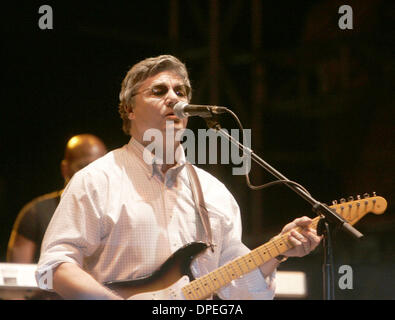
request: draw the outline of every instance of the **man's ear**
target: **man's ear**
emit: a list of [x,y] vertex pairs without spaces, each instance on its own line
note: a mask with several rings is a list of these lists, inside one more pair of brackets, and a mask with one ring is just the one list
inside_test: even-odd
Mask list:
[[69,168],[67,160],[63,159],[61,162],[61,166],[60,164],[61,169],[61,173],[63,177],[66,182],[67,183],[69,179],[70,171],[69,173]]
[[128,115],[128,119],[130,120],[134,120],[135,119],[135,115],[133,111],[129,111]]

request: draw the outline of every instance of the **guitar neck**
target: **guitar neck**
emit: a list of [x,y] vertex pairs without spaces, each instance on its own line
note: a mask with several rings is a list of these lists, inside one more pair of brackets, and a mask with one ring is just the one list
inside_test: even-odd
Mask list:
[[[288,250],[294,246],[291,243],[288,239],[290,233],[286,233],[276,237],[264,244],[256,248],[247,254],[238,258],[211,272],[191,282],[182,289],[185,297],[188,299],[195,299],[199,300],[209,297],[219,289],[228,284],[233,280],[240,278],[241,276],[254,270],[263,264]],[[315,228],[319,220],[319,216],[313,220],[314,226]]]
[[[218,290],[232,281],[239,278],[243,275],[249,273],[268,261],[285,252],[293,247],[289,239],[290,230],[289,232],[277,236],[266,243],[258,247],[247,254],[238,258],[199,278],[191,282],[181,289],[186,299],[197,300],[208,298]],[[363,216],[372,211],[377,214],[383,213],[386,207],[386,202],[384,198],[378,197],[374,197],[331,206],[340,215],[351,224],[354,224],[362,218]],[[319,221],[322,217],[315,217],[312,221],[310,228],[316,229]],[[295,230],[301,231],[300,226]]]

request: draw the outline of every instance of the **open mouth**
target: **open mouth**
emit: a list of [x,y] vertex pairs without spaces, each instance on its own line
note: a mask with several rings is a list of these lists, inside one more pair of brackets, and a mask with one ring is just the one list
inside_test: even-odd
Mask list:
[[165,119],[169,121],[173,121],[174,123],[178,123],[182,120],[176,116],[173,112],[170,112],[165,115]]
[[168,117],[177,118],[178,120],[178,117],[173,113],[175,112],[170,112],[166,114],[165,115],[166,119]]

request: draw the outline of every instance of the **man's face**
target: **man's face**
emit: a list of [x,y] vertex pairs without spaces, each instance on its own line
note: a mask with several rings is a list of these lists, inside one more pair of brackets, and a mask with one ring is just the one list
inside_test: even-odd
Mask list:
[[61,165],[61,171],[66,183],[71,179],[74,174],[92,162],[105,155],[107,152],[106,148],[104,144],[100,142],[87,137],[83,138],[79,137],[80,138],[75,137],[72,139],[76,139],[76,145],[69,144],[65,155],[65,159],[62,160]]
[[152,128],[157,129],[164,133],[170,121],[174,131],[185,129],[187,124],[187,118],[183,119],[179,119],[174,115],[173,110],[174,105],[180,101],[188,102],[187,93],[184,81],[175,73],[171,71],[164,71],[145,80],[141,85],[135,97],[135,102],[133,110],[129,114],[129,118],[132,122],[131,135],[141,142],[145,131]]

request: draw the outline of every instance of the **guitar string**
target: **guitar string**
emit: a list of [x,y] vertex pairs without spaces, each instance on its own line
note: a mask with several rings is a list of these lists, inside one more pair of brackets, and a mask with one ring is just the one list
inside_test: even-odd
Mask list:
[[[231,281],[240,277],[240,276],[253,270],[259,266],[254,261],[254,267],[251,268],[251,266],[246,260],[246,256],[243,256],[236,259],[222,267],[214,271],[209,273],[202,277],[194,280],[195,284],[191,282],[188,286],[191,286],[194,290],[196,295],[198,293],[198,298],[208,296],[216,290],[224,285],[218,286],[214,286],[211,276],[214,274],[218,274],[222,276],[225,272],[230,280],[226,280],[225,284]],[[260,265],[264,263],[269,259],[262,257],[260,251],[265,250],[265,254],[267,251],[272,258],[288,250],[289,245],[292,249],[293,245],[287,241],[289,233],[288,232],[276,238],[272,239],[269,243],[263,245],[251,251],[247,256],[259,256],[262,261]],[[207,292],[202,295],[203,291],[197,292],[200,288],[207,289],[207,283],[213,284],[215,290],[208,289],[212,291],[203,290]],[[281,246],[284,242],[287,248],[283,251],[279,250],[275,243],[277,242]],[[317,216],[312,223],[312,227],[314,228],[318,222]],[[237,266],[241,272],[234,272],[236,271],[232,266]],[[247,268],[247,271],[243,270],[243,266]],[[278,252],[280,253],[273,253],[273,249]],[[232,269],[230,275],[229,273],[229,269]],[[254,260],[249,259],[250,262]],[[219,278],[217,276],[213,279]]]
[[[259,266],[254,262],[255,267],[251,268],[250,264],[246,260],[246,256],[238,258],[224,266],[204,276],[198,279],[194,280],[195,284],[199,283],[202,288],[206,287],[207,283],[214,283],[210,275],[216,274],[223,275],[222,268],[231,280],[225,280],[225,284],[218,287],[214,285],[214,290],[209,291],[204,296],[209,296],[212,292],[233,280],[238,278],[242,275],[249,272]],[[293,248],[294,247],[288,240],[289,231],[277,238],[272,239],[269,243],[263,245],[251,251],[248,256],[253,256],[258,254],[263,262],[264,263],[267,261],[261,256],[260,251],[265,248],[271,257],[274,257],[289,249],[282,251],[281,252],[278,248],[275,243],[282,245],[284,242],[288,248],[287,243]],[[311,227],[315,228],[317,225],[320,217],[317,217],[312,220]],[[234,270],[233,265],[237,265],[241,272],[240,274]],[[230,276],[227,269],[223,267],[232,267],[232,272]],[[195,286],[194,290],[199,290],[199,286]],[[274,254],[272,248],[279,252]],[[246,267],[248,271],[243,270],[242,266]],[[192,281],[188,286],[193,286]],[[253,259],[250,259],[249,262],[253,261]],[[350,209],[350,217],[352,213]],[[212,280],[210,281],[203,281],[205,280]],[[199,292],[198,295],[202,296]],[[218,277],[213,278],[217,279]]]
[[[207,274],[202,277],[195,280],[187,285],[193,288],[194,293],[202,296],[199,292],[195,292],[200,289],[200,287],[205,289],[208,281],[213,273],[223,275],[224,273],[227,274],[229,279],[224,283],[226,284],[246,273],[247,273],[260,266],[255,264],[255,267],[252,268],[245,260],[245,256],[236,259],[221,267],[214,271]],[[247,256],[259,255],[262,261],[261,265],[266,262],[264,257],[263,259],[258,249],[266,249],[270,256],[274,257],[280,254],[285,251],[280,251],[274,243],[277,242],[284,243],[288,243],[292,248],[293,246],[287,240],[289,232],[288,232],[276,238],[272,239],[269,243],[263,245],[251,251]],[[215,289],[208,292],[205,296],[209,295],[216,290],[224,285],[219,286],[215,286]],[[235,264],[240,269],[241,273],[236,271],[233,267]],[[276,249],[279,253],[274,253],[273,255],[272,249]],[[242,266],[246,267],[248,271],[243,270]],[[232,269],[231,274],[228,273],[229,269]]]
[[[189,287],[193,287],[194,284],[205,283],[200,285],[203,289],[209,281],[203,281],[206,280],[211,280],[211,283],[213,283],[212,279],[210,279],[212,274],[219,274],[225,280],[225,284],[219,286],[214,286],[215,289],[208,292],[205,296],[209,295],[217,289],[220,288],[233,280],[239,278],[240,276],[253,270],[260,265],[255,264],[255,261],[252,257],[259,255],[264,264],[266,262],[264,257],[263,259],[260,253],[261,249],[266,249],[270,256],[273,258],[288,250],[280,251],[275,244],[275,242],[289,244],[292,248],[294,247],[288,240],[289,232],[277,237],[255,249],[245,256],[240,257],[217,269],[191,282],[183,288]],[[337,205],[337,208],[342,210],[343,212],[347,205],[349,209],[347,210],[351,219],[353,213],[356,213],[356,217],[352,218],[351,221],[359,218],[358,210],[360,206],[360,202],[356,201],[359,205],[356,205],[357,213],[352,210],[353,207],[351,203],[349,204]],[[225,267],[233,267],[236,264],[242,273],[239,276],[237,272],[233,272],[230,276]],[[317,227],[320,217],[315,217],[310,225],[314,228]],[[251,256],[249,262],[254,261],[255,267],[251,268],[249,263],[246,260],[246,256]],[[221,275],[223,275],[222,268],[231,280],[227,280]],[[244,271],[240,265],[240,263],[247,267],[247,272]],[[280,253],[272,255],[272,249],[276,250]],[[195,286],[194,290],[199,290],[199,286]],[[368,204],[365,198],[365,207]],[[295,230],[303,229],[299,227]],[[234,275],[238,276],[234,279]],[[218,277],[213,278],[217,279]],[[199,292],[199,296],[201,296]]]

